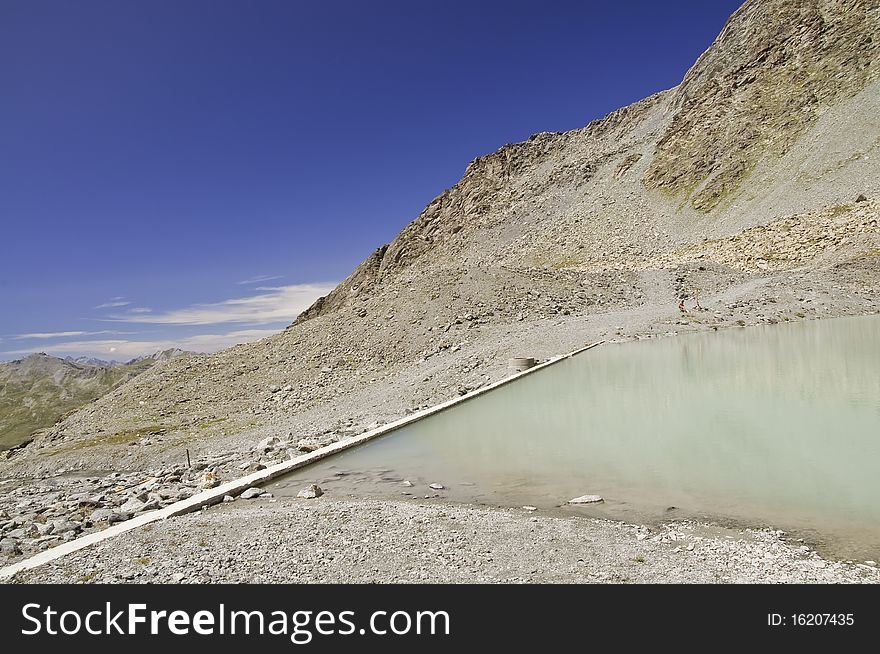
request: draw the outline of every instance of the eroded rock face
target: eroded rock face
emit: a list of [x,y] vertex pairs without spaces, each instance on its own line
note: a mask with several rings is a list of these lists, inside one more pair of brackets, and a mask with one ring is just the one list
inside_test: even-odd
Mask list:
[[720,36],[689,71],[671,101],[675,116],[657,145],[656,153],[644,179],[648,187],[689,195],[692,206],[701,211],[710,211],[737,189],[760,157],[783,155],[810,124],[832,104],[855,93],[880,74],[880,37],[880,5],[874,0],[749,0],[730,18]]

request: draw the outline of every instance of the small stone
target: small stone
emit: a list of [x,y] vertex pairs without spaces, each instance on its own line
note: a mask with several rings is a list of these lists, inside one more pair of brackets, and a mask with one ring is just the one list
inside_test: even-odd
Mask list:
[[240,498],[245,500],[259,497],[263,492],[261,488],[251,487],[241,493]]
[[309,486],[299,491],[297,495],[298,498],[309,499],[313,499],[319,497],[323,494],[323,490],[316,484],[312,484]]
[[225,495],[223,498],[223,503],[227,503],[234,502],[235,500],[234,496],[229,495]]
[[434,490],[441,490],[445,489],[444,485],[443,485],[439,483],[431,483],[428,487]]
[[605,502],[601,496],[588,494],[589,495],[583,495],[569,500],[567,504],[587,504],[598,503]]
[[521,507],[523,509],[530,512],[538,510],[537,509],[537,507],[529,505],[525,505]]
[[404,480],[401,484],[406,487],[413,487],[413,483],[412,482],[408,480]]

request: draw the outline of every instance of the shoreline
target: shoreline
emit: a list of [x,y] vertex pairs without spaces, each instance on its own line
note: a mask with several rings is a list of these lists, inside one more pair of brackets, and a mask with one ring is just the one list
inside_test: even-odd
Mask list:
[[560,517],[519,510],[436,503],[339,499],[323,497],[312,500],[242,500],[139,529],[13,577],[9,583],[618,583],[880,583],[880,571],[872,566],[825,560],[809,547],[786,542],[779,531],[733,528],[687,520],[666,522],[653,527],[579,516]]

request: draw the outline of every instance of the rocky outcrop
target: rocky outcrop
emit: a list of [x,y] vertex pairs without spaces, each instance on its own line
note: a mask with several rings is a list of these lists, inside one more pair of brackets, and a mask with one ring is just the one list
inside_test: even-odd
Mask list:
[[384,244],[375,251],[341,284],[335,288],[326,296],[319,298],[305,311],[301,313],[293,324],[300,324],[310,319],[334,310],[345,304],[349,298],[355,297],[359,294],[369,292],[381,276],[382,265],[389,246]]
[[880,75],[880,5],[874,0],[749,0],[730,18],[718,38],[689,71],[672,98],[673,119],[657,145],[656,152],[644,179],[647,187],[686,196],[694,208],[708,212],[735,193],[760,158],[784,155],[800,135],[831,105],[855,93]]
[[[461,181],[435,198],[392,242],[377,249],[345,280],[327,296],[319,299],[293,323],[300,324],[315,317],[333,312],[353,299],[371,290],[386,277],[432,254],[451,258],[459,254],[463,244],[475,237],[475,233],[495,222],[524,196],[537,195],[555,186],[578,187],[590,180],[600,166],[608,162],[610,154],[619,151],[619,144],[648,113],[668,97],[668,93],[658,93],[646,99],[615,111],[581,129],[566,133],[539,132],[523,142],[505,145],[496,152],[476,158],[467,167]],[[558,161],[561,152],[575,149],[582,143],[599,146],[595,155],[560,165]],[[544,166],[548,169],[536,180],[535,170]],[[630,155],[626,169],[641,156]]]
[[854,259],[872,259],[880,256],[880,202],[865,199],[861,202],[854,202],[811,213],[782,218],[767,224],[755,227],[734,235],[687,246],[677,251],[644,262],[645,268],[671,267],[687,263],[714,263],[746,271],[779,271],[806,266],[823,258],[834,260],[840,250],[849,251]]

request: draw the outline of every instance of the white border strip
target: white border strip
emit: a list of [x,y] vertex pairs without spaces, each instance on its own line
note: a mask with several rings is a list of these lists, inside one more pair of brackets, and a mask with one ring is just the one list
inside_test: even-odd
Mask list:
[[225,495],[237,495],[251,487],[256,486],[340,452],[362,444],[483,394],[568,358],[602,344],[603,340],[588,345],[507,377],[494,383],[426,409],[414,413],[349,439],[342,440],[299,457],[270,466],[262,470],[202,492],[158,510],[149,512],[101,530],[61,544],[4,568],[0,569],[0,579],[6,579],[21,571],[32,569],[94,544],[151,523],[198,510],[205,506],[219,503]]

